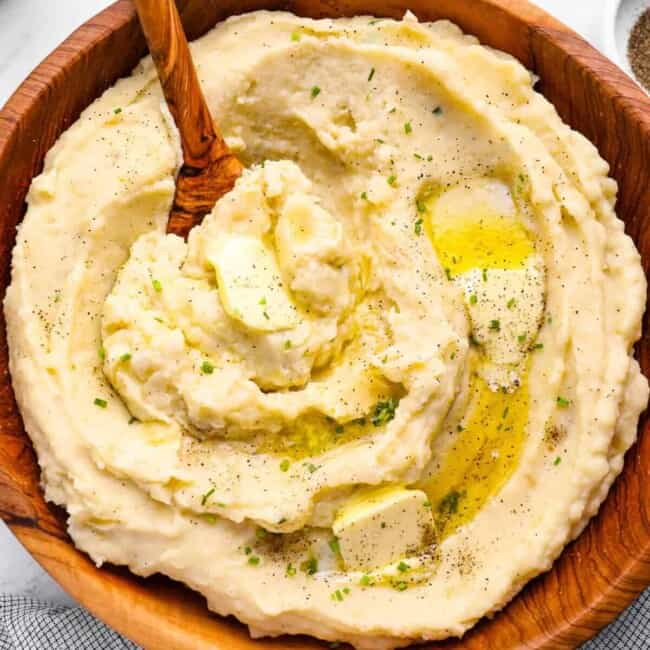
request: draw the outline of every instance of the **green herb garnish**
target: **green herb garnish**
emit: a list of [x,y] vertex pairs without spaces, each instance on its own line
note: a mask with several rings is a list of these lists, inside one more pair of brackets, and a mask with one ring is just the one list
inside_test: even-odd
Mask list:
[[282,460],[279,466],[281,471],[284,472],[288,471],[288,470],[290,466],[290,461],[287,459],[283,459],[285,460]]
[[214,487],[209,490],[203,495],[202,494],[201,505],[205,507],[206,502],[215,491]]
[[315,574],[318,570],[318,560],[313,556],[301,563],[300,567],[301,571],[305,572],[306,574],[311,575]]
[[565,408],[569,406],[570,404],[570,400],[562,396],[558,396],[556,402],[557,400],[557,405],[561,408]]
[[373,78],[375,73],[375,69],[376,68],[372,67],[368,76],[367,81],[370,82]]
[[205,374],[212,374],[214,370],[214,366],[213,365],[210,361],[206,360],[202,363],[201,367],[201,371]]
[[161,292],[162,290],[162,285],[160,281],[156,279],[152,279],[152,285],[155,291],[157,292]]
[[94,404],[99,407],[102,408],[106,408],[107,406],[107,402],[105,399],[99,398],[95,398],[94,400]]
[[500,321],[496,319],[490,321],[489,329],[492,330],[496,331],[500,331]]
[[451,490],[440,502],[437,509],[441,514],[451,515],[457,513],[460,500],[465,496],[465,492],[460,492],[457,490]]
[[316,86],[313,86],[311,89],[311,97],[313,98],[317,97],[320,93],[321,91],[320,87]]
[[410,122],[406,122],[404,125],[404,130],[406,134],[410,134],[412,131],[412,126]]
[[338,556],[341,554],[339,541],[337,537],[333,537],[333,538],[329,540],[328,544],[333,553]]
[[375,406],[374,412],[371,421],[373,425],[377,427],[385,424],[392,420],[395,416],[395,411],[399,402],[396,398],[391,397],[386,400],[379,401]]
[[415,222],[414,227],[414,231],[416,235],[421,235],[422,231],[423,220],[422,218],[418,218]]

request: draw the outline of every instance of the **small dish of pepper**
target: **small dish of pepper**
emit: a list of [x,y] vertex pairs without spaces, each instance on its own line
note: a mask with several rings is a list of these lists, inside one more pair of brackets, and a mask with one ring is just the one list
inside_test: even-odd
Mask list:
[[604,40],[604,50],[606,55],[638,82],[640,86],[650,93],[650,0],[608,0],[605,7]]

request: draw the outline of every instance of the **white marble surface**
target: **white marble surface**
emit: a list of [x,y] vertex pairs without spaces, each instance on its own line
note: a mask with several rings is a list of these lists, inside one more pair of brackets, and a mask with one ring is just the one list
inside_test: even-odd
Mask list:
[[[6,100],[32,69],[74,29],[91,16],[111,3],[107,0],[0,0],[0,105],[4,104]],[[0,522],[0,592],[28,595],[60,603],[70,602],[70,599],[36,563],[15,539],[4,525]],[[607,0],[538,0],[538,4],[546,9],[571,26],[598,47],[602,48],[605,38],[604,7]]]

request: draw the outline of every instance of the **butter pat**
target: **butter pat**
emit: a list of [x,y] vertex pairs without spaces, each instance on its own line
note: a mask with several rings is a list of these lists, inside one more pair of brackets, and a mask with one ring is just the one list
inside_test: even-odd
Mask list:
[[421,491],[397,487],[372,488],[360,491],[345,504],[338,512],[333,525],[333,532],[337,536],[342,557],[347,570],[370,571],[395,562],[409,555],[417,553],[427,542],[433,530],[433,517],[427,495]]
[[273,251],[258,238],[244,235],[233,235],[221,240],[209,253],[208,257],[216,272],[220,298],[225,311],[232,318],[240,322],[249,329],[262,332],[288,329],[297,324],[298,319],[296,309],[292,303],[283,284],[278,266]]

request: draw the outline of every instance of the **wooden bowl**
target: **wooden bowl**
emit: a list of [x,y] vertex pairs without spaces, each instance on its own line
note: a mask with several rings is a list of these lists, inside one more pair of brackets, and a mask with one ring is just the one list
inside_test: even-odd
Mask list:
[[[228,15],[256,9],[288,9],[300,15],[314,17],[369,14],[399,18],[408,7],[423,20],[449,18],[487,44],[511,53],[540,77],[539,89],[557,108],[562,118],[596,144],[620,186],[618,213],[641,252],[646,273],[650,265],[650,101],[631,80],[573,32],[525,1],[507,0],[188,0],[179,2],[189,38],[196,38]],[[183,586],[165,578],[139,579],[123,569],[107,567],[98,570],[66,537],[65,513],[46,504],[40,491],[38,466],[14,401],[8,368],[4,322],[0,320],[0,513],[13,532],[40,563],[72,596],[113,627],[145,647],[196,650],[215,646],[237,650],[280,647],[318,648],[324,645],[307,637],[252,641],[242,624],[210,614],[202,598]],[[641,418],[638,443],[627,453],[625,468],[598,515],[575,543],[571,544],[549,572],[534,581],[494,619],[483,621],[461,641],[453,640],[426,646],[430,648],[573,648],[614,618],[650,581],[650,440],[647,417]],[[41,170],[44,155],[58,137],[98,95],[120,77],[128,74],[147,50],[130,0],[120,0],[76,31],[32,73],[0,112],[0,286],[3,294],[9,279],[10,257],[16,226],[24,214],[24,197],[33,176]],[[650,334],[647,315],[637,353],[646,376],[650,374]]]

